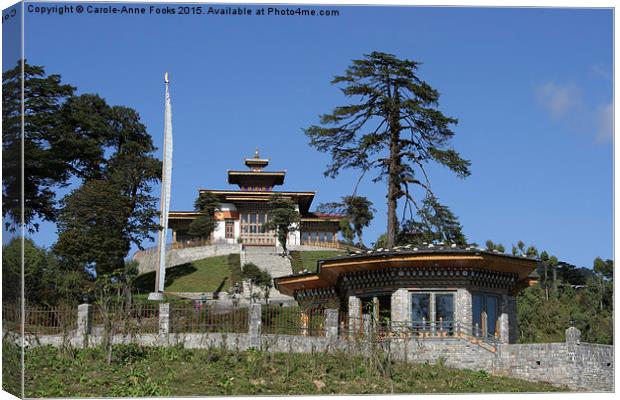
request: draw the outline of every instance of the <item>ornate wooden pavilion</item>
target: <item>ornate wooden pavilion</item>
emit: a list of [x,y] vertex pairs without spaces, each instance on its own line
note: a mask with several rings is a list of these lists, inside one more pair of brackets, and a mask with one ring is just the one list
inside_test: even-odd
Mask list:
[[390,250],[360,251],[344,256],[318,261],[317,273],[305,273],[275,278],[275,286],[281,293],[293,296],[301,305],[309,307],[338,308],[342,317],[346,315],[349,321],[371,317],[379,323],[396,325],[431,335],[448,335],[457,330],[465,330],[475,335],[495,337],[504,342],[516,342],[516,294],[535,280],[532,275],[538,264],[538,260],[525,257],[509,255],[472,246],[460,247],[455,245],[426,243],[419,246],[407,245]]

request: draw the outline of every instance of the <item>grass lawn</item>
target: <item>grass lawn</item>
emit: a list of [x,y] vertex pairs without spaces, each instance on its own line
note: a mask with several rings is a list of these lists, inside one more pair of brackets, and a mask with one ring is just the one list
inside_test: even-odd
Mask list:
[[[447,368],[441,364],[408,364],[397,362],[382,365],[388,372],[384,374],[374,358],[353,357],[342,353],[323,354],[267,353],[253,350],[236,352],[218,349],[192,350],[177,347],[167,348],[143,348],[133,345],[118,345],[113,348],[111,365],[106,363],[104,351],[98,348],[83,350],[67,350],[63,353],[51,346],[28,349],[25,356],[26,380],[26,397],[201,396],[248,395],[355,394],[420,393],[538,392],[568,391],[545,383],[534,383],[517,379],[493,376],[483,371],[472,371]],[[4,344],[5,351],[17,351],[17,346]]]
[[306,269],[310,272],[316,272],[317,264],[317,260],[339,256],[346,254],[345,252],[338,250],[323,250],[319,251],[290,251],[293,273],[298,273],[305,269]]
[[[169,292],[206,292],[227,291],[233,285],[240,274],[235,271],[239,263],[239,254],[232,254],[228,256],[221,256],[211,257],[199,260],[167,269],[166,273],[165,290]],[[150,272],[139,277],[136,282],[136,286],[142,290],[150,290],[154,287],[155,272]]]

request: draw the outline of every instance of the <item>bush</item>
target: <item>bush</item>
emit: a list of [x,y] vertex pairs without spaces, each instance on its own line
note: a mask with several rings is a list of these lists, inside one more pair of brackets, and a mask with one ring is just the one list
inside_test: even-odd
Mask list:
[[128,344],[122,344],[114,345],[112,351],[112,357],[113,363],[126,365],[131,364],[135,362],[141,361],[147,358],[149,352],[147,348],[138,345],[133,343]]

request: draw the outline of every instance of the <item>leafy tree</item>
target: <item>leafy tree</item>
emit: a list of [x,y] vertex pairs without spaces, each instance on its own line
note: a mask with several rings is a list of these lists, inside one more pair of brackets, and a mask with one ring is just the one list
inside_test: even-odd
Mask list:
[[[66,166],[68,161],[76,156],[58,144],[62,137],[61,122],[59,115],[62,104],[68,97],[72,96],[75,88],[61,82],[60,75],[46,75],[44,68],[25,63],[23,71],[24,99],[23,171],[24,223],[31,232],[38,230],[38,224],[33,222],[38,217],[44,220],[55,221],[55,197],[53,189],[57,186],[65,184],[70,176]],[[14,230],[21,222],[22,174],[22,131],[21,119],[22,93],[22,76],[21,59],[16,67],[3,73],[3,97],[2,101],[3,139],[3,215],[7,229]]]
[[[600,261],[595,260],[594,264],[599,264],[599,272],[595,271],[591,277],[586,280],[584,288],[573,288],[569,282],[559,283],[565,278],[561,272],[558,277],[558,289],[553,291],[554,296],[549,297],[545,287],[540,283],[521,291],[517,298],[519,337],[519,342],[537,342],[564,341],[564,331],[571,323],[581,330],[583,342],[613,344],[613,280],[605,280],[601,267]],[[563,267],[568,268],[573,272],[580,270],[565,263]],[[552,256],[545,255],[543,251],[541,259],[552,260]],[[613,269],[613,261],[607,265]]]
[[188,232],[191,236],[197,237],[205,239],[209,237],[215,229],[217,225],[217,221],[214,214],[219,210],[220,204],[220,197],[209,192],[201,192],[195,202],[195,210],[201,212],[200,216],[193,220],[190,224]]
[[604,280],[613,280],[613,261],[608,259],[609,260],[604,260],[597,256],[593,263],[593,269],[595,273],[600,275]]
[[535,285],[524,290],[517,296],[517,314],[519,334],[519,342],[523,343],[536,342],[560,342],[564,340],[564,331],[570,324],[570,316],[571,314],[570,303],[566,303],[557,298],[546,300],[543,288],[539,285]]
[[[85,183],[63,199],[61,203],[62,207],[58,219],[58,239],[53,250],[70,264],[79,268],[94,268],[98,275],[124,269],[124,259],[130,249],[131,244],[136,244],[140,249],[143,240],[150,238],[151,233],[159,228],[154,219],[157,215],[156,200],[151,194],[152,184],[158,181],[161,168],[160,162],[152,156],[154,149],[151,138],[136,112],[129,108],[117,106],[100,108],[101,115],[92,118],[105,118],[110,129],[101,133],[102,143],[102,154],[109,154],[108,158],[101,158],[99,164],[92,163],[89,168],[98,179],[88,179]],[[76,117],[74,122],[77,126],[82,123]],[[93,97],[81,99],[87,102]],[[88,118],[87,114],[81,117]]]
[[440,204],[438,200],[432,193],[428,193],[424,199],[421,208],[417,210],[418,220],[411,219],[404,221],[403,228],[397,236],[397,245],[410,244],[417,244],[425,242],[432,242],[436,241],[454,243],[461,245],[466,245],[467,243],[458,219],[447,206]]
[[382,233],[373,244],[372,247],[374,249],[385,248],[387,243],[387,235],[386,233]]
[[283,247],[283,254],[287,254],[287,240],[290,233],[298,230],[301,217],[293,201],[280,195],[272,195],[269,200],[267,222],[263,225],[267,229],[276,230],[279,244]]
[[242,268],[242,278],[250,281],[251,286],[250,291],[253,294],[252,285],[256,285],[263,290],[265,302],[268,303],[269,292],[273,285],[273,280],[271,276],[268,272],[261,269],[256,265],[252,263],[246,263]]
[[585,285],[587,280],[593,273],[590,269],[583,267],[578,267],[574,265],[562,261],[558,261],[558,265],[557,269],[558,275],[558,280],[568,285],[581,286]]
[[355,238],[355,232],[348,219],[342,219],[339,223],[339,228],[340,232],[344,239],[346,241],[352,244]]
[[506,252],[505,251],[505,247],[500,243],[495,243],[491,240],[487,240],[485,243],[487,249],[491,251],[496,250],[502,253]]
[[[25,284],[24,289],[24,294],[28,304],[36,304],[55,305],[59,303],[75,304],[82,300],[83,295],[87,292],[92,279],[82,271],[74,271],[66,269],[53,253],[36,245],[32,240],[27,237],[24,241],[24,253],[23,272]],[[14,238],[2,247],[3,301],[10,302],[18,302],[21,298],[21,279],[22,273],[21,238]]]
[[322,115],[320,120],[321,126],[314,125],[304,130],[312,145],[320,151],[330,153],[332,160],[324,174],[333,178],[343,169],[352,168],[361,170],[362,174],[371,169],[379,171],[374,181],[387,180],[387,200],[388,210],[386,247],[391,248],[395,245],[399,228],[396,212],[399,199],[405,198],[404,212],[413,205],[417,207],[411,186],[421,188],[427,193],[432,192],[425,165],[434,162],[446,166],[460,177],[468,177],[470,162],[461,158],[455,150],[449,147],[449,142],[454,134],[450,127],[458,123],[456,119],[446,116],[437,109],[439,93],[415,74],[420,63],[409,60],[400,60],[393,55],[380,52],[372,52],[360,60],[355,60],[342,76],[334,77],[332,84],[344,83],[342,90],[345,96],[359,99],[355,103],[335,108],[331,114]]
[[[435,241],[453,243],[463,246],[467,245],[467,241],[462,231],[461,225],[456,217],[447,207],[440,204],[434,196],[427,196],[424,201],[423,206],[418,212],[421,221],[408,220],[403,223],[403,229],[397,234],[397,245],[430,243]],[[373,247],[375,248],[385,248],[387,245],[387,234],[381,234]]]
[[369,226],[373,218],[376,211],[373,207],[373,203],[365,197],[352,195],[353,196],[345,196],[341,198],[341,202],[323,203],[316,208],[322,212],[333,212],[345,215],[345,219],[341,221],[340,228],[344,238],[352,242],[356,235],[360,245],[364,247],[362,236],[364,228]]
[[110,273],[124,265],[124,259],[130,249],[130,242],[123,232],[125,217],[129,211],[129,203],[109,181],[101,180],[93,180],[86,183],[72,192],[61,201],[62,208],[58,220],[58,238],[53,250],[62,257],[64,262],[77,268],[89,267],[94,268],[97,274]]
[[603,312],[608,308],[612,308],[613,290],[613,260],[608,260],[604,261],[598,256],[593,263],[593,267],[594,275],[588,279],[587,284],[588,292],[593,300],[597,301],[591,305]]

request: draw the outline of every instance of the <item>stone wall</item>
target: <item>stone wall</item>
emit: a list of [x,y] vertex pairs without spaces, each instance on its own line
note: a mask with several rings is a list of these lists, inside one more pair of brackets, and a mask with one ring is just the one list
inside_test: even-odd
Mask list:
[[594,344],[582,343],[577,345],[577,350],[575,356],[573,378],[576,385],[586,388],[592,388],[596,390],[605,391],[613,388],[614,382],[614,378],[613,374],[614,368],[614,351],[613,346]]
[[535,381],[543,381],[575,388],[597,391],[610,391],[613,387],[613,374],[614,364],[613,346],[596,344],[580,343],[580,331],[572,326],[566,330],[566,341],[562,343],[507,344],[499,346],[500,361],[495,371],[497,373]]
[[[209,257],[219,256],[237,253],[241,253],[242,249],[241,244],[217,244],[211,245],[168,250],[166,254],[166,268],[169,268],[187,263]],[[158,256],[157,251],[148,250],[150,251],[136,252],[133,257],[139,264],[138,269],[140,274],[142,274],[156,270],[158,263]]]

